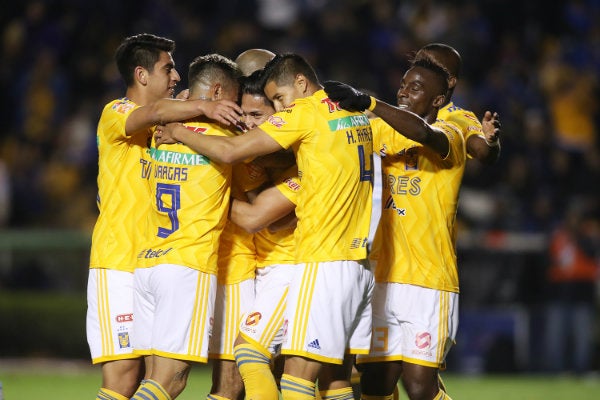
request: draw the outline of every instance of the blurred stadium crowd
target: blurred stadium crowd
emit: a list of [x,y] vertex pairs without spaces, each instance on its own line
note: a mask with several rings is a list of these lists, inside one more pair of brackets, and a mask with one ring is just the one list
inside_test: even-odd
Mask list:
[[341,80],[377,93],[381,98],[393,102],[410,53],[427,42],[440,41],[453,45],[463,55],[464,69],[454,101],[481,116],[486,109],[499,111],[503,125],[502,154],[499,164],[485,168],[471,161],[464,180],[462,220],[467,227],[545,231],[558,221],[573,200],[597,217],[598,183],[600,179],[600,157],[598,148],[600,53],[600,2],[596,0],[570,0],[562,2],[486,0],[482,1],[304,0],[226,0],[213,3],[153,0],[136,2],[53,0],[16,2],[3,6],[0,66],[1,108],[4,132],[1,136],[0,226],[89,228],[95,219],[95,176],[96,170],[95,125],[104,104],[124,92],[114,65],[113,52],[122,37],[144,31],[171,37],[177,41],[175,60],[183,78],[179,88],[184,89],[187,66],[195,56],[215,51],[233,58],[246,48],[257,47],[300,53],[318,68],[320,78]]
[[592,242],[597,256],[600,238],[598,199],[600,183],[600,152],[598,134],[600,119],[600,0],[531,1],[475,0],[250,0],[188,1],[146,0],[134,1],[37,0],[5,3],[0,14],[0,111],[4,129],[0,137],[0,228],[64,228],[90,231],[97,215],[96,200],[97,157],[95,138],[96,124],[104,104],[125,92],[114,63],[113,52],[124,36],[146,31],[174,39],[178,45],[174,57],[182,79],[178,89],[185,89],[187,66],[195,56],[215,52],[233,58],[248,48],[259,47],[278,52],[298,52],[314,65],[320,78],[340,80],[376,93],[379,98],[395,104],[395,94],[412,52],[429,42],[445,42],[459,50],[463,58],[463,70],[453,102],[482,116],[485,110],[498,111],[502,122],[502,154],[497,164],[488,167],[471,160],[466,169],[459,209],[460,232],[506,231],[548,234],[575,211],[582,221],[579,227]]

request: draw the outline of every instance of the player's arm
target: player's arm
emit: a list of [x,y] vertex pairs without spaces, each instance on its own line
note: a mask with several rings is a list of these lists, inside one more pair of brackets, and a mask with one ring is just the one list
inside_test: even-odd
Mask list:
[[[230,213],[230,219],[235,223],[250,233],[255,233],[267,227],[289,214],[295,210],[295,204],[282,194],[280,190],[274,186],[270,186],[262,191],[253,199],[252,203],[234,199],[231,206]],[[274,226],[271,230],[277,230]]]
[[501,127],[498,113],[487,111],[486,112],[481,122],[484,136],[471,135],[467,141],[467,152],[474,158],[485,164],[494,164],[498,159],[501,151],[500,142]]
[[407,110],[401,109],[379,100],[372,98],[376,106],[369,108],[373,113],[378,116],[395,130],[407,138],[422,144],[431,148],[443,157],[448,155],[450,147],[449,139],[443,131],[429,124],[422,118],[416,114]]
[[395,130],[407,138],[427,146],[431,148],[443,157],[447,156],[449,152],[450,146],[449,140],[446,135],[442,130],[430,125],[422,118],[416,114],[409,111],[393,106],[361,92],[346,84],[334,81],[328,81],[324,83],[324,88],[330,99],[337,102],[343,108],[350,111],[363,111],[367,109],[379,117]]
[[203,100],[189,100],[165,98],[144,106],[139,107],[132,112],[127,119],[125,128],[128,135],[145,130],[155,125],[161,125],[169,122],[185,120],[202,115],[214,120],[225,125],[236,124],[242,112],[241,108],[234,102],[226,100],[215,101]]
[[296,228],[298,219],[294,211],[290,213],[276,221],[270,224],[267,228],[270,232],[275,232],[286,229],[291,228]]
[[210,159],[222,163],[231,164],[239,162],[262,155],[271,153],[284,148],[270,136],[259,128],[255,128],[242,135],[232,137],[205,135],[195,133],[190,130],[185,128],[182,123],[171,123],[166,125],[157,127],[155,134],[155,138],[157,146],[164,144],[171,144],[181,142],[198,153],[206,156]]

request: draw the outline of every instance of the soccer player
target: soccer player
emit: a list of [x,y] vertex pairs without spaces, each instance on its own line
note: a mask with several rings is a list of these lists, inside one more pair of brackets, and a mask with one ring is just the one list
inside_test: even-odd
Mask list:
[[[368,118],[363,114],[340,110],[325,94],[312,67],[299,55],[288,54],[275,57],[265,68],[265,93],[278,111],[258,127],[236,138],[194,137],[178,124],[169,124],[156,131],[157,143],[183,142],[208,157],[231,163],[293,146],[296,156],[302,189],[298,191],[295,265],[289,288],[284,321],[284,339],[282,352],[286,357],[281,386],[283,398],[314,398],[316,380],[323,363],[342,364],[347,348],[351,353],[366,352],[370,341],[370,329],[358,331],[357,326],[361,319],[370,321],[370,301],[373,285],[372,274],[364,265],[370,220],[372,181],[372,136]],[[236,346],[236,359],[242,369],[268,368],[268,357],[250,348]],[[279,396],[274,380],[263,373],[254,383],[261,398],[275,400]]]
[[[282,171],[269,168],[268,172],[274,180],[253,197],[251,202],[246,202],[235,199],[231,207],[230,218],[245,229],[253,233],[256,252],[257,266],[255,283],[256,287],[256,297],[241,321],[240,333],[235,342],[236,346],[242,345],[259,353],[269,361],[255,373],[266,374],[270,381],[271,370],[266,367],[274,361],[270,358],[277,353],[283,338],[283,313],[285,308],[290,277],[293,273],[295,248],[294,233],[295,224],[273,232],[266,227],[289,215],[295,220],[295,204],[299,185],[296,164]],[[248,129],[252,129],[260,125],[275,112],[273,105],[265,95],[262,86],[261,71],[257,71],[245,79],[242,85],[241,107],[243,111],[243,120]],[[260,396],[260,392],[256,393],[253,377],[244,366],[240,364],[244,381],[249,382],[246,386],[246,398],[254,398]],[[276,358],[272,366],[278,370],[280,358]],[[239,361],[243,363],[243,357]]]
[[[160,400],[176,398],[185,387],[192,362],[207,362],[209,340],[212,324],[217,278],[217,255],[220,235],[225,224],[229,201],[232,166],[219,163],[197,153],[182,143],[158,146],[154,143],[150,150],[151,164],[150,181],[152,209],[149,215],[145,241],[138,251],[138,263],[134,275],[134,338],[135,353],[144,355],[147,369],[146,378],[131,399],[140,400],[150,398]],[[237,101],[240,71],[232,60],[217,54],[210,54],[195,59],[189,66],[190,99],[206,98],[215,101],[223,99]],[[200,118],[180,125],[194,136],[235,136],[227,127]]]
[[474,158],[485,164],[491,164],[497,161],[500,154],[500,124],[498,114],[487,111],[480,122],[473,112],[463,109],[452,102],[452,96],[458,82],[462,65],[462,59],[458,51],[449,45],[438,43],[430,43],[418,50],[412,62],[425,58],[429,58],[444,67],[450,74],[448,91],[444,105],[439,109],[437,118],[452,122],[460,127],[466,142],[467,154],[469,158]]
[[[254,278],[257,265],[255,244],[253,234],[247,232],[228,218],[224,229],[220,237],[218,257],[218,281],[215,305],[214,326],[209,348],[209,358],[213,359],[212,385],[208,399],[235,399],[243,397],[244,389],[242,380],[234,360],[234,344],[239,328],[240,319],[254,301],[255,289]],[[247,192],[256,189],[267,180],[265,170],[250,163],[238,163],[233,166],[232,179],[231,200],[236,199],[240,201],[247,201]]]
[[[239,328],[240,319],[254,300],[254,278],[257,265],[254,234],[247,232],[228,218],[220,239],[218,258],[218,283],[215,304],[214,327],[209,346],[209,356],[212,360],[212,385],[208,399],[232,399],[241,398],[244,393],[244,386],[234,359],[234,344]],[[248,202],[248,192],[256,189],[265,183],[267,177],[263,168],[251,162],[243,163],[233,165],[232,180],[231,201]],[[250,67],[255,68],[264,57],[266,50],[250,49],[241,54],[235,61],[243,74]],[[241,77],[242,94],[247,85],[248,77]],[[243,122],[248,115],[242,108],[243,112],[240,128],[247,129]]]
[[438,382],[438,371],[455,338],[458,320],[458,279],[455,249],[455,220],[459,190],[466,162],[465,142],[459,127],[452,123],[436,119],[438,110],[444,103],[448,85],[449,72],[431,60],[423,58],[415,62],[405,74],[397,94],[399,107],[394,107],[338,82],[325,82],[325,88],[331,99],[339,102],[339,106],[352,110],[368,109],[381,118],[372,122],[375,149],[382,155],[383,209],[371,256],[375,265],[376,286],[373,299],[373,339],[369,354],[356,357],[362,370],[361,383],[362,396],[366,399],[392,399],[397,382],[400,378],[410,399],[450,399]]
[[104,108],[98,124],[97,141],[99,154],[98,195],[99,215],[93,231],[87,297],[86,333],[93,364],[102,364],[102,387],[98,393],[97,399],[113,398],[118,400],[128,398],[134,393],[144,373],[142,360],[132,352],[130,337],[133,315],[133,272],[137,257],[136,249],[143,231],[143,224],[150,207],[147,180],[149,163],[145,157],[153,125],[167,121],[175,121],[204,114],[225,124],[235,123],[241,110],[231,101],[209,102],[202,100],[185,102],[171,98],[180,79],[172,58],[175,44],[169,39],[149,34],[139,34],[125,39],[116,50],[115,58],[118,69],[127,87],[125,97],[111,101]]

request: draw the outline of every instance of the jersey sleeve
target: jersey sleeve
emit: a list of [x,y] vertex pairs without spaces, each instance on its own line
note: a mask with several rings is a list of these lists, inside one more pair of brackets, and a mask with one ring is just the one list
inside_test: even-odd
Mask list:
[[298,171],[297,166],[294,165],[286,170],[275,182],[275,187],[289,200],[293,203],[297,205],[297,195],[300,188],[300,183],[298,175]]
[[258,127],[280,144],[283,148],[287,149],[292,145],[305,138],[311,132],[310,127],[314,126],[315,115],[317,111],[314,108],[310,103],[298,99],[296,103],[283,110],[272,115],[262,124]]

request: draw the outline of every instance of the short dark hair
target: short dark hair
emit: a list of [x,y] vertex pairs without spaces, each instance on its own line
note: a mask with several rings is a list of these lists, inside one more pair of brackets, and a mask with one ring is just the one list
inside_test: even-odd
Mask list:
[[137,66],[141,66],[152,73],[154,66],[159,59],[161,52],[173,53],[175,50],[175,41],[162,37],[147,33],[143,33],[128,37],[119,45],[115,53],[115,58],[117,66],[121,76],[128,88],[134,84],[134,71]]
[[318,85],[319,84],[317,76],[311,65],[300,55],[292,53],[288,53],[286,54],[278,54],[270,61],[266,65],[264,69],[263,85],[270,81],[274,81],[279,86],[292,84],[297,74],[302,74],[311,82]]
[[257,70],[248,76],[242,77],[240,83],[241,81],[240,97],[245,94],[248,94],[254,96],[260,96],[264,98],[265,104],[272,104],[265,94],[264,91],[264,81],[263,77],[264,73],[264,70]]
[[257,70],[248,76],[242,77],[241,80],[241,94],[261,95],[265,96],[263,84],[263,80],[264,70]]
[[188,73],[188,80],[190,88],[199,80],[203,78],[207,78],[211,81],[217,81],[237,84],[239,79],[242,75],[241,71],[235,62],[228,58],[219,54],[215,53],[197,57],[190,63]]
[[447,65],[443,65],[449,70],[451,76],[460,77],[462,62],[462,58],[459,52],[453,47],[449,45],[442,43],[430,43],[423,46],[420,50],[416,52],[415,57],[411,62],[412,63],[416,62],[416,57],[420,51],[427,51],[433,53],[439,54],[443,59]]
[[449,85],[448,86],[451,75],[447,69],[430,58],[428,57],[423,57],[412,62],[412,67],[421,67],[429,70],[435,73],[439,77],[442,84],[442,94],[444,94],[448,91]]

